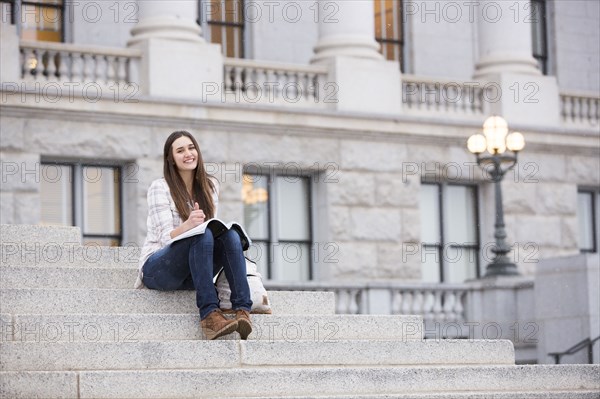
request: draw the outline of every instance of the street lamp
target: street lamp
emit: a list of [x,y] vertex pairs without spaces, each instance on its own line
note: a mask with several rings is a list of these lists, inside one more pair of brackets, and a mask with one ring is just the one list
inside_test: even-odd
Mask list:
[[[523,135],[518,132],[508,133],[508,124],[501,116],[491,116],[483,123],[483,134],[475,134],[468,139],[467,146],[469,151],[477,156],[477,162],[479,166],[487,170],[491,179],[495,184],[495,195],[496,215],[494,236],[496,240],[495,246],[492,250],[495,256],[491,263],[487,265],[485,277],[517,275],[519,274],[515,263],[511,262],[507,254],[511,251],[511,247],[506,243],[506,234],[504,221],[501,186],[501,182],[505,174],[514,167],[517,161],[517,153],[525,147],[525,141]],[[506,154],[507,149],[512,152]],[[488,154],[482,155],[487,150]]]

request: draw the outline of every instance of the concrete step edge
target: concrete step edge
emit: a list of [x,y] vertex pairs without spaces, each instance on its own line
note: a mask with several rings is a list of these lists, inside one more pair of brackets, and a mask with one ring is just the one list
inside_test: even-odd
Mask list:
[[2,355],[1,371],[121,370],[228,368],[274,366],[288,367],[307,366],[376,366],[391,365],[395,366],[490,365],[509,365],[514,363],[514,354],[511,341],[470,341],[449,343],[441,341],[400,341],[346,340],[314,342],[310,341],[225,341],[182,340],[178,341],[96,342],[10,342],[0,343]]
[[[47,342],[92,340],[109,341],[122,341],[130,339],[149,340],[165,340],[198,339],[203,338],[199,328],[199,318],[198,314],[106,313],[93,314],[0,314],[1,330],[0,340],[24,342],[29,341]],[[252,340],[325,341],[340,339],[381,339],[402,340],[423,338],[423,320],[421,316],[381,315],[311,315],[277,314],[268,315],[252,314],[253,332],[248,338]],[[239,339],[238,333],[233,333],[219,339]]]
[[[194,291],[179,291],[169,292],[144,289],[41,289],[29,288],[27,289],[0,289],[0,313],[18,314],[29,313],[181,313],[198,313]],[[335,314],[335,296],[333,292],[315,291],[269,291],[268,294],[273,313],[310,314]]]
[[104,371],[57,372],[0,372],[0,390],[10,397],[77,397],[81,399],[90,398],[176,398],[221,397],[340,397],[382,396],[448,394],[469,392],[473,394],[494,393],[519,393],[523,395],[514,397],[527,398],[523,394],[538,394],[542,392],[569,392],[569,398],[579,392],[585,394],[600,390],[600,382],[597,377],[600,370],[600,365],[541,366],[495,366],[403,367],[394,366],[380,367],[253,367],[228,369],[182,370]]

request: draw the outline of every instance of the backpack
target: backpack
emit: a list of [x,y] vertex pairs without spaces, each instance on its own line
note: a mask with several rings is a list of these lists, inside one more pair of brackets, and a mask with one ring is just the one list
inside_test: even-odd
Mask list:
[[[246,263],[247,275],[250,291],[252,303],[251,313],[257,314],[271,314],[272,312],[266,289],[264,287],[261,274],[257,270],[257,264],[245,257]],[[230,300],[231,290],[222,267],[216,277],[215,284],[217,291],[221,310],[226,312],[232,310],[232,305]]]

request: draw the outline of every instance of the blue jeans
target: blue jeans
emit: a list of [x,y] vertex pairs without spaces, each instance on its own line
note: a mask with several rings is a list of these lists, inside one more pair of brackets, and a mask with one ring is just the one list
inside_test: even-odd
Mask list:
[[231,302],[234,310],[240,309],[250,311],[252,304],[246,273],[246,266],[240,238],[237,232],[230,230],[222,234],[215,239],[208,228],[205,233],[177,241],[161,249],[150,256],[143,266],[143,281],[145,286],[151,289],[166,291],[179,290],[195,290],[197,305],[200,311],[201,321],[213,311],[219,308],[219,301],[213,279],[222,266],[231,289]]

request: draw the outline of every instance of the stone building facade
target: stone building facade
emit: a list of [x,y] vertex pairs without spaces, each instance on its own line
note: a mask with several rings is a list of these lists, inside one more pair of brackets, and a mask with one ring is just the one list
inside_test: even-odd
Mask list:
[[[151,181],[162,174],[162,144],[171,131],[187,129],[197,137],[208,169],[222,181],[220,218],[248,221],[251,203],[244,196],[244,174],[264,177],[270,200],[260,212],[270,233],[258,240],[271,255],[257,250],[251,255],[262,258],[263,271],[274,283],[363,285],[392,283],[441,286],[483,276],[491,255],[495,215],[493,185],[465,147],[468,137],[481,131],[483,121],[492,114],[503,115],[511,129],[524,133],[526,145],[513,172],[502,183],[508,240],[516,243],[512,255],[522,275],[533,280],[539,260],[590,252],[597,257],[600,172],[598,110],[600,83],[599,4],[592,1],[543,1],[544,18],[538,18],[539,1],[426,2],[365,0],[348,2],[335,0],[261,2],[254,0],[236,2],[243,10],[243,59],[224,54],[210,19],[218,10],[217,2],[177,1],[83,1],[63,4],[62,43],[23,40],[25,9],[10,23],[17,3],[2,2],[1,121],[2,186],[0,194],[2,223],[37,224],[46,221],[43,203],[58,180],[68,192],[60,203],[64,219],[83,227],[100,213],[84,202],[98,171],[112,171],[119,183],[112,218],[119,220],[107,240],[123,245],[140,245],[145,235],[146,191]],[[377,2],[397,9],[402,34],[401,61],[382,56],[374,33],[381,20],[372,14]],[[287,214],[299,212],[309,224],[285,237]],[[544,21],[545,55],[538,61],[532,55],[540,39],[531,30]],[[430,232],[446,232],[450,239],[433,248],[424,245]],[[307,197],[288,209],[286,191]],[[285,266],[299,261],[306,270],[287,274]],[[456,233],[472,237],[452,241],[453,227],[470,224]],[[453,281],[443,278],[462,268],[478,268],[459,272]],[[106,197],[97,198],[88,204],[106,204]],[[287,186],[301,180],[304,188]]]

